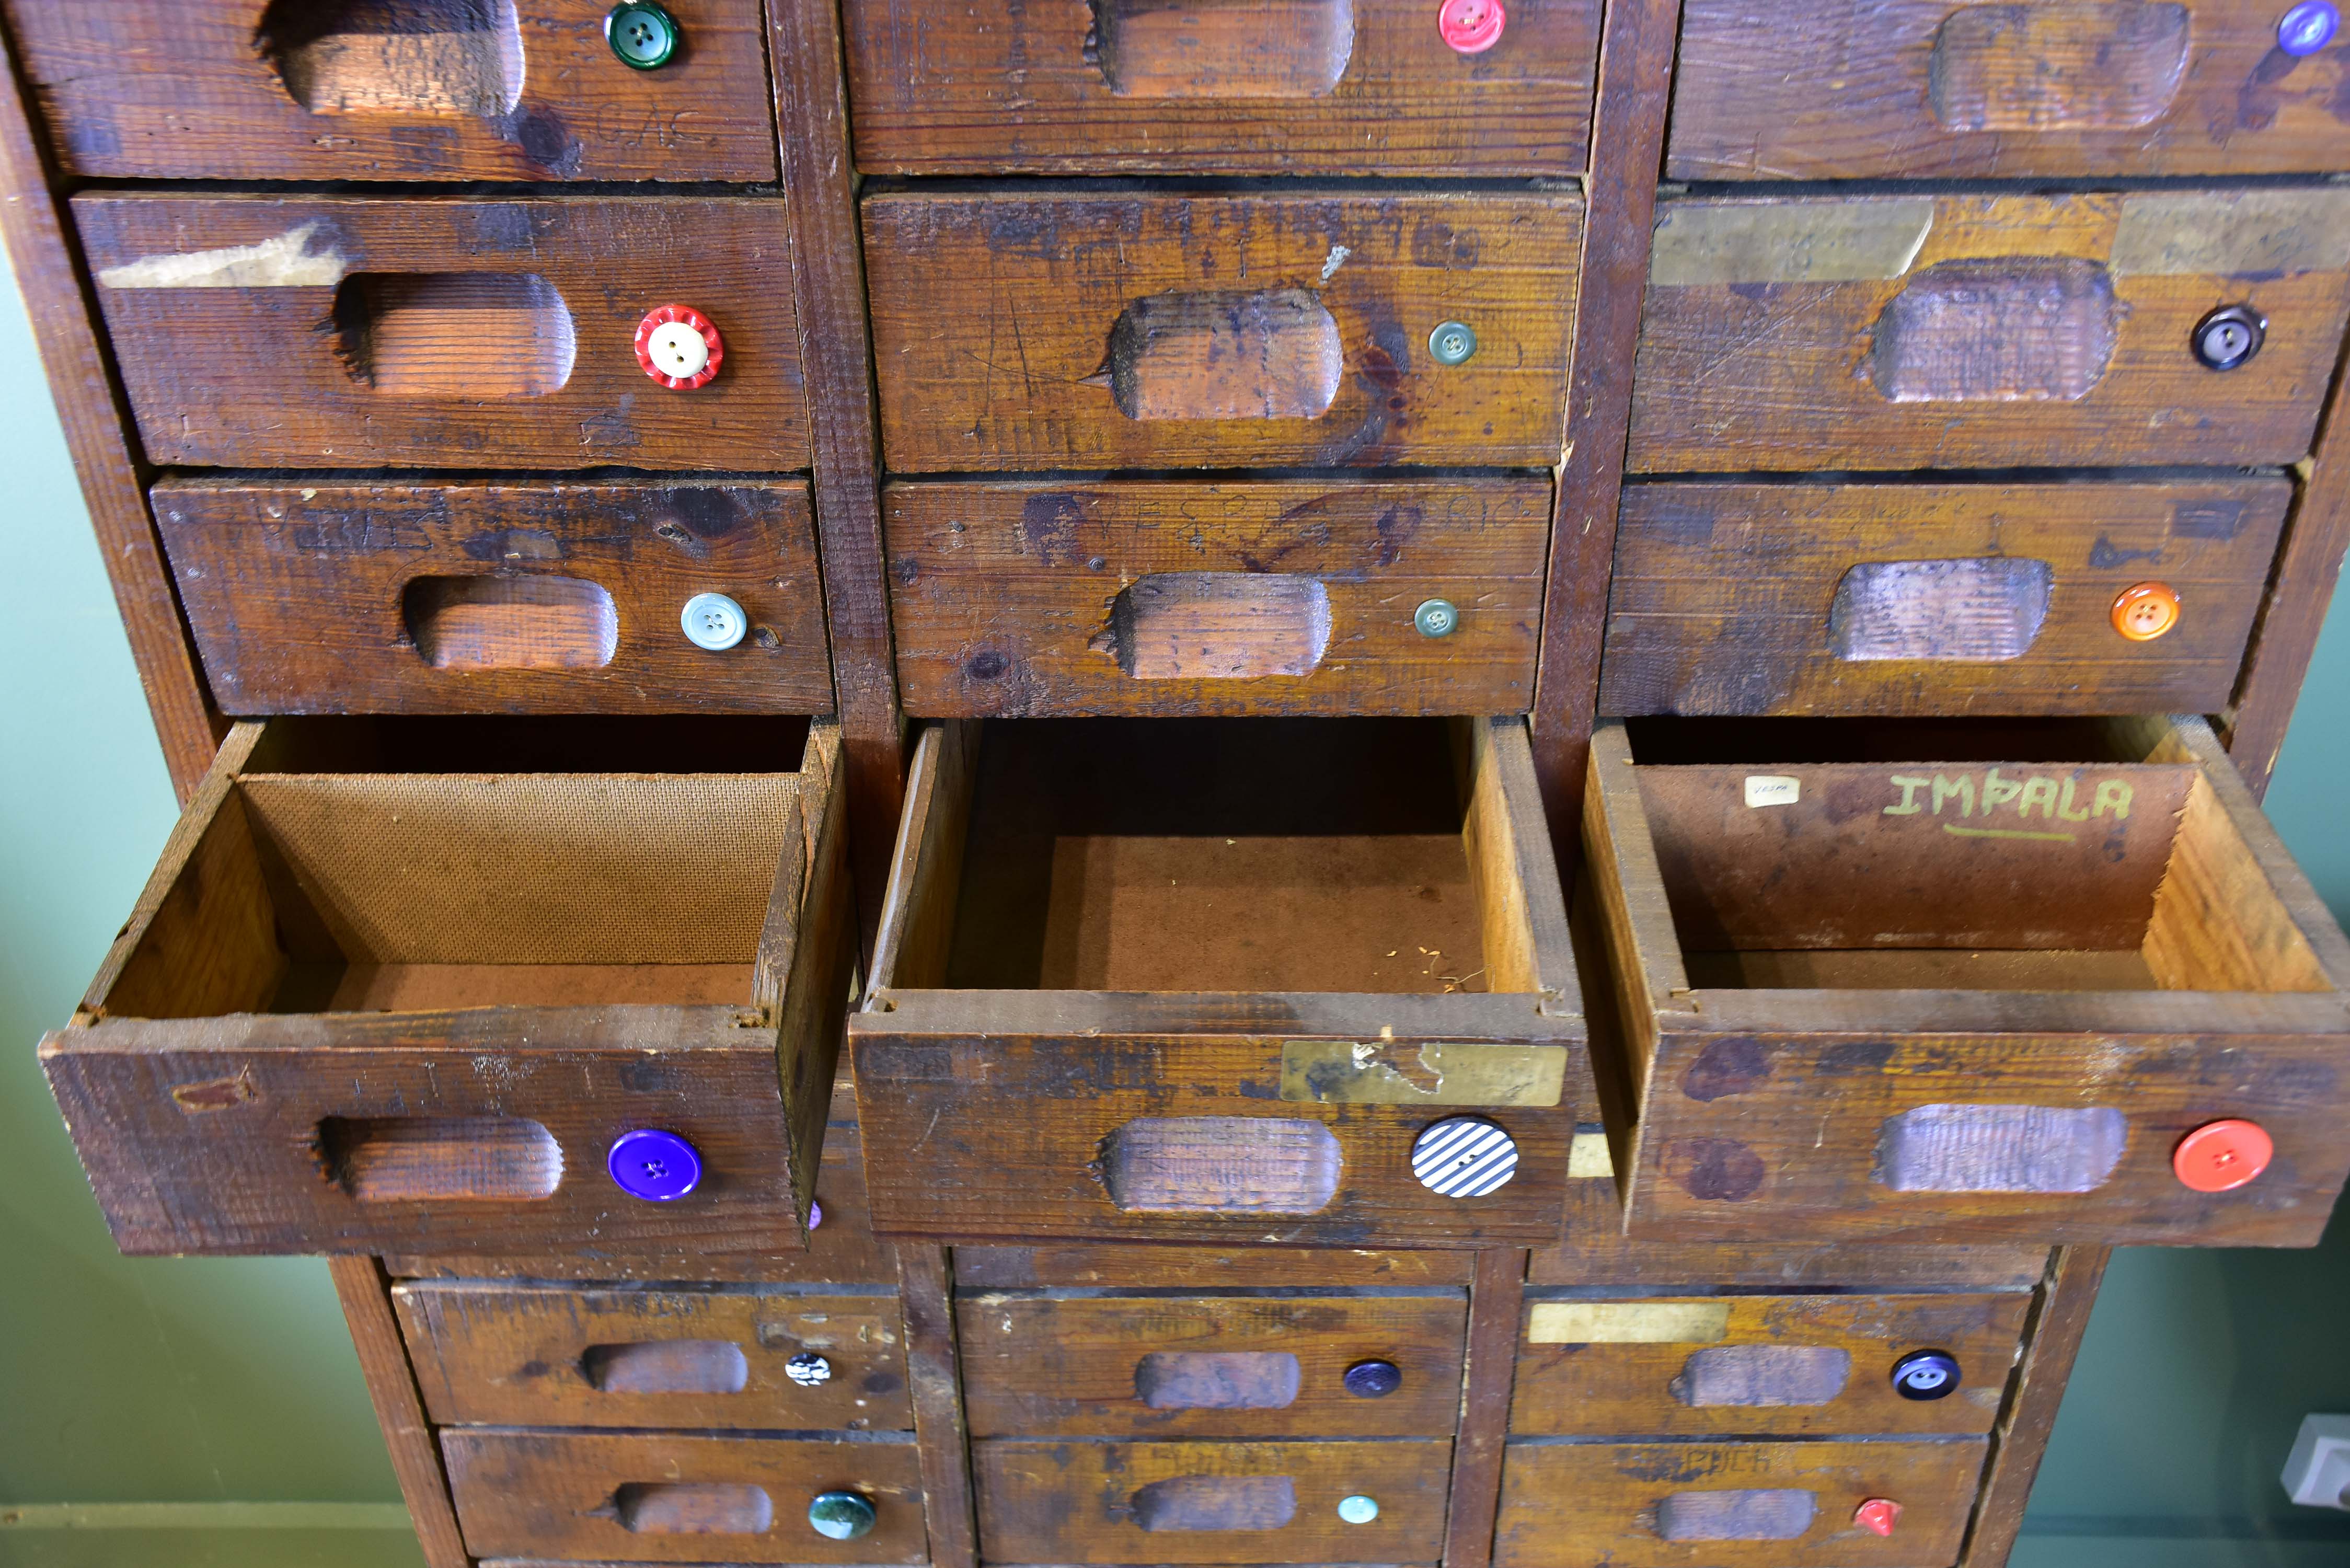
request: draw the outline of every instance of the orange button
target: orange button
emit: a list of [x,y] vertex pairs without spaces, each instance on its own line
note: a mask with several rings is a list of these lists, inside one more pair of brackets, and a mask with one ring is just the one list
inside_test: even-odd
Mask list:
[[2194,1129],[2177,1146],[2172,1161],[2176,1176],[2185,1186],[2199,1192],[2218,1193],[2243,1186],[2256,1179],[2267,1168],[2274,1154],[2272,1138],[2258,1124],[2243,1119],[2221,1119]]
[[2113,626],[2123,637],[2137,641],[2147,641],[2161,637],[2175,627],[2182,610],[2178,594],[2166,584],[2152,581],[2137,584],[2122,591],[2114,602],[2111,612]]
[[1855,1523],[1882,1537],[1890,1537],[1902,1510],[1902,1505],[1889,1499],[1868,1499],[1858,1506],[1854,1516]]

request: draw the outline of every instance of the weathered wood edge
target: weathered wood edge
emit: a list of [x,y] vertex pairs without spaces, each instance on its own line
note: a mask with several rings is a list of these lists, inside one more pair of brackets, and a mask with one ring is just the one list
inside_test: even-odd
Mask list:
[[467,1568],[470,1561],[459,1530],[434,1432],[427,1417],[388,1293],[390,1282],[378,1258],[361,1255],[326,1259],[400,1486],[428,1568]]
[[1466,1357],[1442,1561],[1445,1568],[1488,1568],[1492,1556],[1511,1410],[1521,1311],[1529,1256],[1526,1251],[1493,1250],[1476,1254],[1466,1336]]
[[1960,1558],[1960,1568],[2003,1568],[2017,1538],[2030,1497],[2110,1254],[2110,1249],[2074,1246],[2056,1250],[2027,1334],[2027,1345],[2002,1417],[1992,1431],[1983,1482]]
[[1566,902],[1556,852],[1544,824],[1528,732],[1522,719],[1513,718],[1479,721],[1476,787],[1482,792],[1490,782],[1499,795],[1498,807],[1480,827],[1486,832],[1506,831],[1510,841],[1504,849],[1520,887],[1535,962],[1538,1011],[1579,1016],[1582,1012],[1581,987],[1569,931]]
[[973,1568],[979,1557],[953,1305],[952,1263],[944,1245],[899,1242],[897,1247],[906,1355],[929,1533],[930,1568]]
[[845,761],[837,726],[821,720],[812,726],[804,754],[799,806],[804,831],[805,875],[801,898],[795,908],[795,947],[776,1015],[775,1044],[794,1180],[795,1210],[803,1245],[831,1109],[858,939],[847,849]]
[[78,243],[64,219],[56,186],[30,118],[30,94],[17,65],[18,53],[0,21],[0,64],[8,77],[0,109],[0,242],[5,243],[59,418],[176,794],[187,801],[205,774],[228,723],[214,709],[196,659],[146,494],[148,470],[124,397],[100,338]]
[[879,922],[869,983],[861,1006],[868,1010],[887,1010],[880,996],[910,977],[917,985],[935,985],[942,978],[961,875],[980,722],[962,721],[924,724],[915,742],[902,815]]
[[[1553,540],[1532,715],[1533,753],[1555,846],[1572,858],[1579,842],[1584,767],[1596,700],[1620,492],[1623,484],[1635,359],[1648,275],[1681,0],[1611,0],[1604,18],[1586,194],[1584,244],[1574,332],[1564,453],[1555,476]],[[1568,858],[1561,876],[1571,894],[1575,867]]]

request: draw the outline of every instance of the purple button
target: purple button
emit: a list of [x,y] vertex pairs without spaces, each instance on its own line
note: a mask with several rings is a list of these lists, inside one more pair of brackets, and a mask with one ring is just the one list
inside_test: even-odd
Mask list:
[[607,1167],[614,1181],[627,1193],[642,1200],[662,1202],[681,1199],[694,1190],[702,1177],[702,1161],[697,1150],[686,1139],[665,1130],[642,1128],[627,1131],[611,1145]]
[[2322,50],[2334,40],[2340,25],[2340,13],[2332,0],[2304,0],[2293,5],[2280,19],[2277,30],[2279,47],[2290,56],[2305,57]]

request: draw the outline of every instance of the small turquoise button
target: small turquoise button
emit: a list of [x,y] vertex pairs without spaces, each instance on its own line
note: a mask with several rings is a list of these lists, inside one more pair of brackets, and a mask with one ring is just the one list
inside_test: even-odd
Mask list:
[[873,1503],[858,1492],[845,1490],[830,1490],[816,1495],[809,1505],[808,1517],[811,1526],[821,1535],[833,1540],[844,1541],[864,1537],[875,1528],[878,1516]]
[[1342,1521],[1350,1524],[1362,1524],[1376,1521],[1379,1514],[1379,1505],[1375,1499],[1367,1495],[1357,1494],[1342,1499],[1337,1505],[1337,1511]]
[[667,64],[674,57],[681,40],[681,29],[671,14],[653,0],[622,0],[605,16],[605,35],[614,55],[631,68],[651,71]]

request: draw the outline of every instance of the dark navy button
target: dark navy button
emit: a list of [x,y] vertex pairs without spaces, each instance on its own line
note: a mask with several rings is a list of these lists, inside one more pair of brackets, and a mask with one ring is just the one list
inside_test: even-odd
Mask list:
[[1943,1398],[1955,1390],[1961,1381],[1960,1366],[1954,1356],[1941,1350],[1923,1350],[1902,1356],[1891,1371],[1894,1388],[1903,1398],[1915,1401],[1929,1401]]
[[608,1169],[614,1181],[629,1195],[649,1201],[671,1201],[685,1197],[695,1189],[702,1177],[702,1160],[695,1147],[682,1137],[662,1129],[639,1128],[625,1133],[612,1144],[608,1158]]
[[2196,358],[2208,369],[2219,371],[2232,370],[2248,362],[2259,352],[2264,340],[2266,319],[2245,305],[2223,306],[2210,313],[2196,327],[2189,343]]
[[1399,1388],[1402,1379],[1401,1372],[1392,1362],[1372,1359],[1358,1362],[1347,1367],[1343,1376],[1344,1386],[1350,1394],[1364,1398],[1384,1397]]
[[2279,47],[2289,56],[2304,57],[2324,49],[2335,36],[2340,22],[2338,8],[2328,0],[2304,0],[2287,10],[2278,23],[2277,33]]

